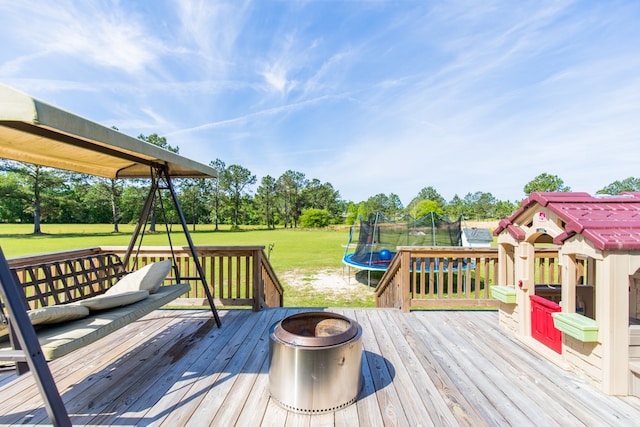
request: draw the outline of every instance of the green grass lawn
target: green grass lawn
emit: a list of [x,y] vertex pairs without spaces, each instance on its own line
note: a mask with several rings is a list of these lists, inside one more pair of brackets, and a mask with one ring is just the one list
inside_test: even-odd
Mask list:
[[[318,230],[312,229],[249,229],[231,232],[225,225],[216,233],[212,225],[198,225],[194,232],[190,226],[191,236],[196,246],[243,245],[263,245],[278,277],[289,277],[289,272],[295,271],[309,279],[290,282],[282,279],[285,290],[285,305],[290,306],[322,307],[329,306],[375,306],[372,289],[365,285],[357,283],[352,276],[348,294],[337,295],[331,292],[318,292],[308,285],[314,273],[327,269],[340,270],[348,235],[348,227],[337,227]],[[41,228],[44,235],[36,236],[32,234],[33,224],[0,224],[0,245],[7,258],[99,246],[128,246],[134,225],[120,225],[120,233],[112,233],[113,226],[108,224],[43,224]],[[162,246],[169,245],[164,225],[158,225],[156,234],[145,233],[142,245],[151,246]],[[188,243],[179,226],[174,225],[171,240],[175,246],[183,246]]]
[[[348,236],[348,228],[315,230],[307,229],[281,229],[272,230],[260,229],[230,232],[227,226],[222,226],[220,231],[215,232],[212,225],[198,225],[195,232],[189,229],[195,246],[244,245],[262,245],[268,253],[269,246],[274,245],[270,255],[270,261],[276,270],[303,269],[336,268],[342,265],[341,261]],[[113,226],[108,224],[43,224],[42,229],[44,235],[36,236],[32,234],[33,226],[24,224],[0,224],[0,245],[8,258],[12,257],[99,246],[128,246],[134,227],[133,225],[120,226],[120,233],[112,233]],[[152,246],[168,245],[168,240],[164,226],[157,226],[157,233],[146,233],[143,240],[143,245]],[[174,224],[171,235],[172,244],[182,247],[188,243],[179,226]]]

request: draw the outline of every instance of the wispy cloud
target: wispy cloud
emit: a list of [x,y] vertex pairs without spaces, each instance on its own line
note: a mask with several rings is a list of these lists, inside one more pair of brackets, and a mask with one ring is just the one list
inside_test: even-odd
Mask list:
[[11,3],[11,7],[18,9],[9,12],[5,4],[4,11],[9,17],[18,14],[29,17],[30,25],[18,25],[15,21],[13,29],[21,38],[23,44],[34,53],[21,57],[19,64],[24,72],[31,59],[46,56],[52,61],[71,57],[82,60],[89,65],[111,67],[130,73],[135,73],[153,65],[158,53],[164,50],[162,43],[155,37],[149,33],[135,12],[122,10],[117,3],[99,3],[89,2],[80,4],[62,1],[54,3],[46,2],[27,2]]
[[329,96],[324,96],[319,98],[304,100],[306,101],[283,105],[255,112],[241,116],[215,122],[208,123],[189,128],[177,130],[169,133],[170,136],[203,131],[210,129],[242,125],[257,119],[290,113],[307,107],[312,105],[330,100]]
[[219,78],[226,79],[229,71],[233,69],[237,54],[234,51],[237,41],[245,27],[246,16],[250,11],[251,1],[220,1],[212,2],[205,0],[178,0],[172,2],[179,22],[179,36],[176,42],[183,46],[188,54],[203,61],[196,61],[196,63],[204,67],[200,70],[202,75],[208,78]]

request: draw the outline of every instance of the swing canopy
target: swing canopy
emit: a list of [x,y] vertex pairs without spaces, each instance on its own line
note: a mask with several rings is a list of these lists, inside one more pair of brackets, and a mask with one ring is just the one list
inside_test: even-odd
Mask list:
[[151,178],[152,167],[166,166],[169,176],[173,178],[216,178],[216,172],[213,168],[191,160],[169,151],[81,117],[31,97],[4,85],[0,85],[0,158],[24,162],[108,178]]

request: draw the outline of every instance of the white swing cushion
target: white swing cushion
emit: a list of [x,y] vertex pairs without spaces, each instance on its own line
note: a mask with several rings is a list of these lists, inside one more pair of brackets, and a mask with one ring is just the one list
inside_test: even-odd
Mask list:
[[146,290],[151,294],[155,293],[159,288],[171,269],[171,260],[165,260],[149,264],[125,276],[105,292],[105,295],[113,295],[126,292],[142,290]]
[[104,294],[78,301],[74,303],[88,308],[92,311],[103,310],[128,305],[143,300],[149,296],[149,290],[138,290],[136,291],[131,291],[108,295]]
[[66,304],[62,305],[53,305],[30,310],[26,311],[32,325],[36,325],[48,323],[58,323],[83,318],[89,315],[89,308],[74,304]]

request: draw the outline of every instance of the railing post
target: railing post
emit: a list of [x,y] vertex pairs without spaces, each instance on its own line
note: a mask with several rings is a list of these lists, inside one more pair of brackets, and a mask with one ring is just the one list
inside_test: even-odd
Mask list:
[[404,312],[410,312],[411,306],[410,283],[411,278],[410,276],[410,272],[411,252],[402,250],[401,255],[401,265],[400,272],[401,276],[400,285],[401,293],[400,297],[401,305],[400,309]]
[[262,250],[253,250],[253,305],[252,310],[255,312],[260,311],[262,304],[264,300],[264,288],[262,274]]

